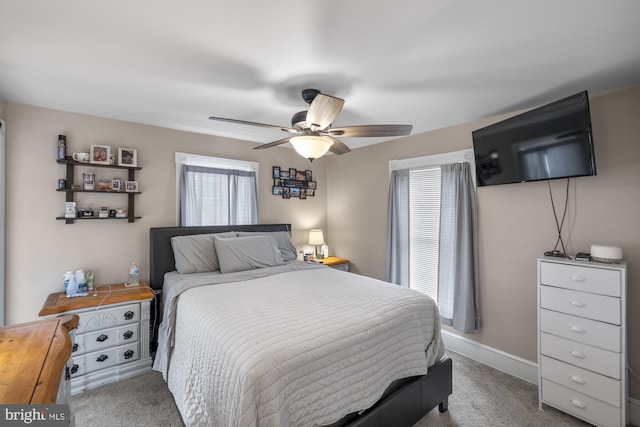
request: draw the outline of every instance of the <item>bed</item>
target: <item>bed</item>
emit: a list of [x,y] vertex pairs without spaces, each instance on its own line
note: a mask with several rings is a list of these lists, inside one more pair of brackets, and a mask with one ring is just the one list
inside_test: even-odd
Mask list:
[[[215,227],[163,227],[150,229],[150,286],[162,291],[163,304],[154,369],[162,372],[186,425],[280,426],[285,425],[353,426],[411,426],[437,405],[441,413],[448,409],[448,397],[452,392],[451,359],[444,357],[437,308],[429,298],[380,281],[313,263],[296,262],[288,224]],[[214,265],[203,265],[211,261],[210,246],[214,249]]]

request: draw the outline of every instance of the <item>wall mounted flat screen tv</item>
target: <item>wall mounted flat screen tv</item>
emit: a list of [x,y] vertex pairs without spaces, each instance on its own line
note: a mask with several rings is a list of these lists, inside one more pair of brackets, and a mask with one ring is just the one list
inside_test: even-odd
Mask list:
[[477,185],[482,186],[596,175],[596,170],[588,96],[587,90],[472,132],[473,143],[476,165]]

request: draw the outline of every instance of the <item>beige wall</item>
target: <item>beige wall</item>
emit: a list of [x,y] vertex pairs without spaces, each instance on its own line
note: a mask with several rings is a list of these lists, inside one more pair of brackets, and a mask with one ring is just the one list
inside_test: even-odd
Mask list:
[[[138,262],[143,280],[149,280],[148,231],[150,227],[176,225],[175,210],[175,166],[174,155],[176,151],[260,162],[259,197],[260,223],[292,223],[294,244],[304,247],[308,228],[326,228],[326,159],[319,159],[311,164],[289,149],[252,150],[254,143],[208,136],[6,102],[3,113],[7,126],[6,259],[6,324],[35,320],[47,294],[63,290],[62,280],[65,270],[81,268],[96,271],[96,283],[115,283],[124,281],[131,261]],[[133,223],[112,220],[98,221],[77,221],[71,226],[54,218],[63,214],[65,195],[55,191],[57,179],[65,177],[65,167],[55,162],[57,134],[67,134],[68,152],[88,150],[91,144],[108,144],[114,149],[118,147],[137,148],[141,169],[136,175],[142,195],[136,196],[136,214],[143,218]],[[312,170],[318,186],[315,197],[287,200],[271,195],[273,165]],[[78,206],[126,206],[126,196],[81,194],[76,198],[87,202]],[[119,171],[108,169],[95,169],[96,177],[113,177]],[[82,176],[79,169],[76,173],[77,184]]]
[[[481,331],[465,337],[536,363],[536,258],[554,247],[556,239],[555,225],[546,181],[479,188],[477,192],[479,223],[479,286]],[[640,300],[639,280],[640,248],[640,85],[604,94],[591,94],[591,109],[598,176],[571,179],[568,219],[564,234],[568,252],[589,251],[591,244],[620,245],[629,264],[628,280],[629,360],[635,371],[640,372],[640,312],[634,308]],[[389,160],[401,159],[472,148],[471,131],[499,120],[498,118],[465,124],[409,137],[398,141],[361,148],[353,153],[329,159],[327,174],[329,188],[328,209],[329,244],[337,255],[352,259],[352,271],[378,278],[384,278]],[[565,180],[550,182],[558,210],[564,206]],[[629,374],[631,394],[640,397],[640,382]]]

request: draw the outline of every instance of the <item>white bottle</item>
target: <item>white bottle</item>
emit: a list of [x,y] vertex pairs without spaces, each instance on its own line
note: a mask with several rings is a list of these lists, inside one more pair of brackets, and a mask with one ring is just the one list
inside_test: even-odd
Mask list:
[[132,262],[129,272],[129,277],[128,282],[125,286],[135,286],[139,285],[139,271],[137,266],[135,262],[133,264]]
[[75,280],[75,276],[73,272],[68,270],[65,274],[64,285],[65,283],[65,292],[68,298],[69,297],[76,296],[77,292],[77,286]]
[[86,293],[87,291],[86,281],[85,277],[85,273],[82,269],[78,269],[75,274],[75,281],[77,288],[77,293],[82,294]]

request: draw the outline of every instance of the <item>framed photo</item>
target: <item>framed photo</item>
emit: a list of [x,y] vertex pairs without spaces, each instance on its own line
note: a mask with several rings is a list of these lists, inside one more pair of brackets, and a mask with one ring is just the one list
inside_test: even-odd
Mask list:
[[273,166],[273,179],[279,179],[280,177],[280,167],[278,166]]
[[296,175],[296,169],[294,168],[289,168],[289,179],[295,179]]
[[282,195],[283,193],[283,187],[279,186],[273,186],[272,189],[272,194],[275,195]]
[[298,171],[297,170],[295,179],[299,181],[306,181],[306,176],[305,171]]
[[290,197],[293,198],[299,198],[300,196],[300,188],[296,187],[291,187],[290,190]]
[[110,146],[100,145],[91,145],[90,158],[90,163],[97,164],[109,165],[110,150]]
[[311,196],[311,197],[315,196],[315,190],[310,188],[307,188],[306,191],[306,196]]
[[118,165],[121,166],[133,167],[137,167],[137,150],[129,148],[118,148]]
[[114,179],[112,180],[111,181],[111,191],[120,192],[122,191],[122,181],[119,179]]
[[312,171],[310,170],[305,170],[305,175],[306,179],[303,180],[307,181],[312,181]]
[[280,173],[280,178],[284,180],[290,179],[289,178],[289,171],[287,170],[281,170]]
[[316,181],[309,181],[308,184],[308,188],[312,189],[316,189]]
[[125,181],[125,191],[128,192],[138,192],[138,182],[136,181]]

